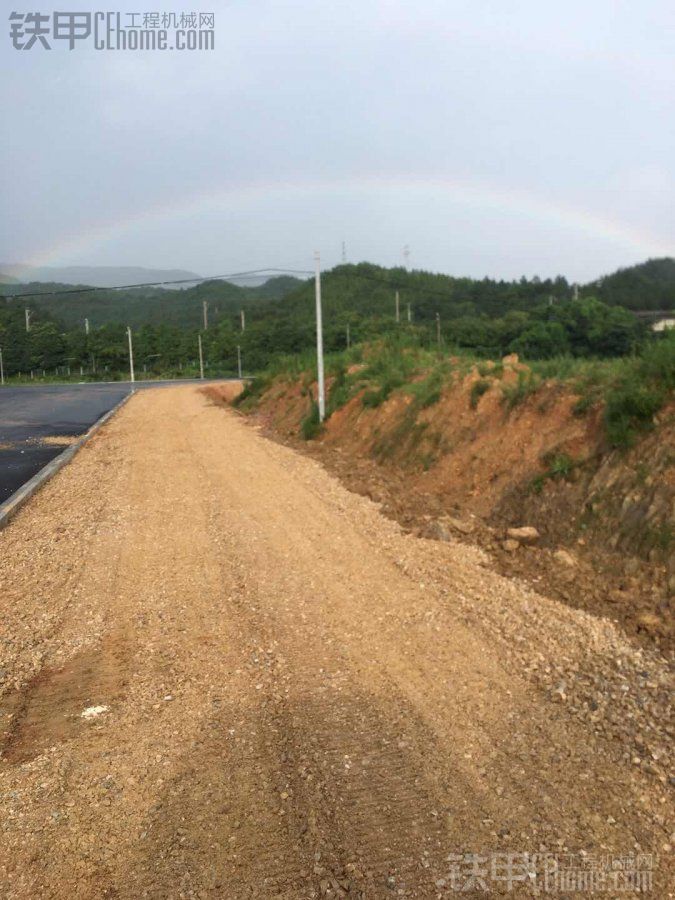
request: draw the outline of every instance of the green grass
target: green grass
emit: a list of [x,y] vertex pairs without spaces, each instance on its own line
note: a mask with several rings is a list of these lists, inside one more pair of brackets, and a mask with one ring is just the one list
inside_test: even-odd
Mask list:
[[470,405],[472,409],[476,409],[477,406],[480,399],[490,388],[491,384],[488,380],[481,378],[472,385],[470,393]]
[[604,423],[608,441],[612,447],[625,448],[632,446],[639,434],[653,428],[655,414],[662,408],[665,398],[663,388],[655,384],[649,384],[628,375],[611,389],[607,397],[604,412]]
[[567,479],[577,464],[567,453],[558,453],[553,456],[549,464],[549,477],[556,479]]
[[535,477],[530,483],[530,490],[535,493],[540,493],[548,480],[568,480],[573,472],[580,464],[567,454],[563,452],[547,454],[543,459],[544,464],[547,466],[546,470]]
[[502,383],[501,387],[503,403],[509,411],[513,409],[522,403],[530,396],[536,392],[541,383],[539,377],[534,372],[519,371],[516,383]]
[[273,375],[266,372],[247,382],[242,392],[232,401],[232,405],[245,411],[255,407],[258,401],[265,392],[271,385],[274,379]]
[[435,365],[425,377],[407,384],[405,389],[413,398],[415,407],[420,410],[436,404],[440,400],[443,388],[452,369],[446,362]]
[[500,378],[503,374],[504,368],[502,362],[479,361],[476,366],[478,373],[483,377],[491,376],[495,378]]
[[[510,411],[527,400],[547,380],[562,383],[578,396],[573,408],[575,415],[584,415],[597,406],[604,406],[603,423],[609,446],[630,447],[639,435],[653,426],[654,418],[675,388],[675,332],[657,339],[649,340],[636,355],[612,359],[579,359],[569,356],[528,363],[531,371],[519,371],[515,383],[499,382],[504,406]],[[405,424],[404,433],[411,432],[419,411],[438,403],[453,371],[459,379],[475,366],[481,377],[471,388],[470,403],[473,409],[494,379],[499,379],[504,371],[500,362],[493,366],[486,360],[478,360],[468,352],[449,347],[441,353],[426,349],[409,336],[395,334],[369,344],[355,345],[350,350],[326,356],[326,371],[333,379],[327,400],[328,417],[361,391],[363,407],[378,408],[395,392],[403,390],[414,398],[411,407],[412,422]],[[316,364],[315,354],[307,352],[299,355],[278,357],[265,373],[248,386],[237,403],[249,409],[274,378],[295,381],[303,377],[307,394],[315,378]],[[360,370],[349,374],[348,369],[356,363],[362,364]]]
[[317,403],[313,401],[310,406],[310,410],[301,423],[300,433],[304,440],[313,440],[319,435],[323,427],[319,417],[319,408]]
[[345,364],[341,360],[334,368],[332,373],[333,379],[329,392],[327,400],[327,408],[326,412],[328,418],[337,410],[343,407],[351,398],[353,391],[353,386],[349,378]]

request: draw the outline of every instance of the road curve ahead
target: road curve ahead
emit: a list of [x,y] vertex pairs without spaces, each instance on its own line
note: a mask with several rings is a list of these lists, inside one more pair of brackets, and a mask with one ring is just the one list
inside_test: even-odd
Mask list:
[[[497,604],[509,622],[530,619],[561,641],[561,659],[582,658],[586,619],[496,575],[477,550],[406,537],[367,500],[349,493],[314,462],[267,440],[235,414],[214,406],[193,386],[139,392],[0,534],[0,895],[4,898],[193,898],[430,897],[483,895],[481,884],[516,897],[531,895],[538,874],[523,854],[661,852],[670,808],[660,779],[624,757],[624,749],[535,686],[501,634],[489,632],[488,610]],[[632,651],[608,624],[594,638],[594,655],[620,654],[630,663]],[[663,858],[656,867],[654,897],[669,896]]]

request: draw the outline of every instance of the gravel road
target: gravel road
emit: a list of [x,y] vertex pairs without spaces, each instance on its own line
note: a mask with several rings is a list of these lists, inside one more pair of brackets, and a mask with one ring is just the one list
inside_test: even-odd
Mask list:
[[[406,536],[368,500],[348,492],[315,462],[264,438],[234,413],[213,406],[194,386],[139,392],[0,534],[0,897],[5,898],[186,898],[434,897],[500,895],[527,897],[543,891],[542,869],[555,863],[578,872],[606,859],[654,870],[651,897],[672,897],[672,806],[667,777],[669,679],[665,660],[632,646],[611,624],[559,604],[493,572],[480,550]],[[603,896],[626,896],[625,890],[604,888]]]

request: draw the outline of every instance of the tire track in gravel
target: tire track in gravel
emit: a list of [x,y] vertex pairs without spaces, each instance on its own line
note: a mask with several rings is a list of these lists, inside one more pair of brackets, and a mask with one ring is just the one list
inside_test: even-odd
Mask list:
[[[179,847],[167,863],[166,875],[201,882],[204,870],[212,868],[210,879],[215,889],[227,885],[228,896],[259,896],[257,890],[274,890],[297,898],[310,883],[318,893],[359,896],[396,887],[408,896],[417,896],[421,876],[442,849],[443,818],[435,810],[439,802],[427,780],[422,759],[414,759],[404,740],[396,736],[401,709],[385,710],[381,699],[366,696],[346,668],[346,661],[338,653],[323,654],[319,661],[308,660],[306,643],[286,631],[283,622],[268,614],[269,588],[259,584],[249,569],[238,560],[238,543],[223,520],[220,494],[203,465],[200,477],[211,484],[212,507],[209,534],[212,549],[218,543],[222,585],[231,591],[229,620],[238,623],[233,665],[244,659],[249,691],[256,701],[257,714],[242,704],[219,705],[218,716],[208,722],[208,749],[201,747],[198,765],[191,757],[184,773],[172,785],[170,793],[180,798],[178,804],[161,802],[162,827],[153,829],[160,837],[152,845],[153,858],[172,830],[177,814],[191,822],[199,818],[199,810],[212,802],[200,789],[206,771],[215,774],[207,782],[221,784],[217,802],[226,814],[218,829],[227,838],[217,846],[229,848],[215,868],[203,856],[205,840]],[[215,773],[231,772],[237,789],[229,782]],[[256,836],[267,835],[263,849],[256,844]],[[249,782],[253,771],[257,787]],[[423,877],[431,889],[429,874]]]
[[[239,557],[249,582],[257,580],[268,602],[261,609],[274,609],[287,631],[300,636],[293,670],[300,675],[308,657],[306,641],[323,649],[337,641],[358,666],[358,680],[386,697],[395,696],[427,724],[429,734],[420,740],[428,774],[450,789],[449,806],[461,825],[454,836],[457,843],[470,838],[469,823],[478,814],[508,836],[532,847],[543,832],[559,846],[589,847],[589,835],[608,845],[617,839],[616,829],[607,826],[619,792],[630,809],[623,814],[640,837],[645,834],[632,810],[640,806],[630,772],[597,771],[594,748],[572,735],[556,707],[543,706],[535,693],[515,676],[504,671],[488,646],[460,624],[430,586],[413,583],[387,557],[391,548],[349,527],[338,529],[331,495],[307,496],[293,477],[304,461],[277,444],[262,444],[260,455],[270,455],[288,477],[286,493],[263,477],[260,459],[238,459],[236,478],[219,471],[219,497],[227,496],[222,508],[234,511],[231,557]],[[600,782],[593,805],[579,804],[580,785]],[[227,436],[234,446],[248,434],[236,420]],[[217,452],[222,460],[234,452],[227,439]],[[206,466],[213,476],[219,464],[215,453]],[[475,816],[462,816],[469,796]],[[472,838],[478,848],[485,836],[483,828]],[[452,766],[448,764],[447,746],[452,748]],[[417,618],[417,626],[407,627],[409,618]],[[436,734],[437,755],[429,735]],[[333,545],[332,553],[316,550]],[[288,596],[293,603],[278,602]],[[275,480],[282,473],[273,469]]]

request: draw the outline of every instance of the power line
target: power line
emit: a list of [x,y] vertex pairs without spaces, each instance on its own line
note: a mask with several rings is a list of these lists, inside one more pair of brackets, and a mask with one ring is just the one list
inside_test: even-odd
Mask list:
[[169,285],[192,284],[201,284],[214,281],[230,280],[269,273],[310,276],[314,274],[311,270],[302,270],[271,268],[260,269],[201,278],[172,280],[168,281],[150,282],[112,286],[95,286],[60,290],[24,293],[5,294],[0,296],[4,299],[27,298],[32,297],[65,295],[109,291],[126,290],[145,287],[160,287]]

